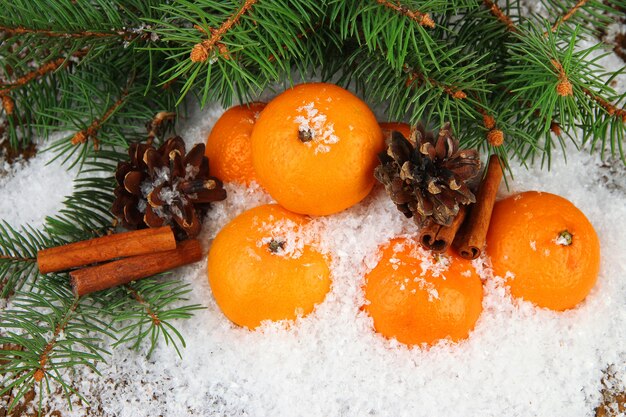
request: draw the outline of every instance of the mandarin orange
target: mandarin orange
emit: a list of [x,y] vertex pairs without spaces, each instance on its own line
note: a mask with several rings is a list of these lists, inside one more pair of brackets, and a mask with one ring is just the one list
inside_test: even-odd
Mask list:
[[208,278],[216,302],[227,317],[236,324],[253,329],[266,320],[294,319],[298,316],[309,314],[317,303],[322,302],[330,287],[330,271],[326,257],[312,247],[306,234],[307,217],[290,212],[275,204],[256,207],[247,211],[235,218],[220,231],[212,244],[208,257]]
[[280,205],[294,212],[313,215],[327,215],[341,211],[361,201],[370,191],[374,184],[373,170],[378,163],[376,154],[384,148],[382,133],[373,113],[364,102],[346,90],[332,84],[311,83],[298,85],[274,98],[261,113],[252,133],[253,163],[259,182]]
[[600,262],[600,244],[595,230],[584,214],[569,201],[559,196],[544,192],[528,191],[504,199],[495,204],[487,237],[487,253],[491,258],[495,274],[506,278],[513,296],[520,297],[537,305],[559,311],[573,308],[587,296],[595,284],[598,275]]
[[401,133],[405,138],[409,139],[411,135],[411,127],[409,124],[400,122],[384,122],[379,124],[383,133],[384,138],[387,143],[390,139],[392,131],[397,131]]
[[209,158],[211,173],[225,182],[236,182],[244,184],[249,184],[256,179],[252,159],[251,134],[256,120],[266,104],[258,102],[254,102],[246,105],[234,106],[227,110],[218,120],[211,131],[207,139],[205,155]]
[[431,344],[446,338],[456,341],[466,338],[474,327],[482,311],[482,283],[470,261],[465,260],[452,251],[439,255],[423,249],[411,238],[396,238],[381,247],[381,259],[373,270],[366,275],[365,292],[366,303],[365,309],[373,319],[375,330],[388,338],[395,338],[399,341],[408,345]]

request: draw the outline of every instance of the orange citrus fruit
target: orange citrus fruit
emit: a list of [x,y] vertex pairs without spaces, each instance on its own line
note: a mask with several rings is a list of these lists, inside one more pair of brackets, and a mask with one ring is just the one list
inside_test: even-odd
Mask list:
[[600,247],[597,235],[593,227],[584,214],[569,201],[559,196],[544,192],[530,191],[511,196],[495,204],[487,237],[487,252],[491,258],[495,274],[506,278],[512,295],[530,301],[539,306],[561,311],[574,307],[586,297],[596,282],[600,263]]
[[365,103],[348,91],[332,84],[318,83],[300,84],[282,93],[271,101],[261,113],[252,133],[252,145],[253,163],[259,182],[280,205],[294,212],[313,215],[326,215],[341,211],[359,202],[370,192],[374,183],[373,170],[378,163],[377,154],[385,147],[381,130],[372,112]]
[[252,161],[251,134],[255,123],[261,111],[265,108],[265,103],[255,102],[249,104],[231,107],[219,118],[208,136],[205,154],[210,162],[211,173],[225,182],[238,182],[244,184],[249,184],[256,179]]
[[427,343],[431,344],[445,338],[456,341],[466,338],[474,327],[482,311],[482,283],[470,261],[465,260],[452,251],[438,255],[423,249],[411,238],[396,238],[381,247],[382,258],[373,270],[365,276],[365,297],[367,301],[365,309],[373,319],[375,330],[388,338],[395,338],[400,342],[410,345]]
[[218,233],[211,247],[208,257],[208,278],[216,302],[227,317],[236,324],[254,329],[265,320],[294,319],[298,316],[310,313],[316,304],[323,300],[330,287],[330,271],[326,257],[311,246],[306,231],[307,217],[289,212],[276,204],[260,206],[244,212],[229,223]]
[[379,124],[383,133],[385,141],[389,141],[391,136],[391,131],[397,131],[401,133],[405,138],[409,139],[411,134],[411,127],[408,123],[394,122],[385,122]]

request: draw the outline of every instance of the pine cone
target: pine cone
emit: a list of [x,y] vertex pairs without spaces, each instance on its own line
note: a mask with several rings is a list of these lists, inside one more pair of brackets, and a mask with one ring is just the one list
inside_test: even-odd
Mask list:
[[394,131],[387,151],[379,154],[380,165],[375,169],[375,177],[384,185],[387,192],[400,211],[408,218],[414,217],[415,223],[422,224],[430,218],[439,225],[450,225],[458,212],[460,204],[475,203],[475,196],[467,183],[479,174],[480,162],[478,150],[459,150],[459,143],[452,135],[449,123],[446,123],[435,140],[433,132],[426,132],[422,126],[418,126],[413,135],[413,143],[405,138],[401,133]]
[[158,150],[150,145],[134,143],[129,148],[130,162],[119,162],[116,172],[118,186],[114,192],[116,198],[111,209],[112,213],[120,219],[123,226],[130,229],[149,227],[159,227],[166,224],[173,225],[178,240],[196,236],[201,229],[201,219],[212,202],[226,199],[226,193],[218,179],[209,175],[209,165],[204,144],[196,144],[186,155],[184,141],[179,136],[168,139]]

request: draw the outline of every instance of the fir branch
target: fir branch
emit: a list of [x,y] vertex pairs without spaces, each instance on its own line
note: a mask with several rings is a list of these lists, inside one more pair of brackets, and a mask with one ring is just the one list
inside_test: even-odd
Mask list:
[[36,369],[33,376],[35,382],[40,382],[46,374],[46,369],[51,353],[55,346],[60,335],[66,328],[75,311],[78,306],[79,298],[75,297],[73,302],[67,309],[64,316],[57,325],[52,336],[39,355],[39,368]]
[[[0,95],[5,95],[14,89],[19,88],[34,80],[41,78],[50,73],[57,70],[57,69],[67,67],[70,63],[69,57],[61,57],[46,63],[26,74],[17,78],[14,82],[5,84],[0,84],[0,87],[4,87],[0,91]],[[71,57],[79,58],[85,55],[87,51],[82,50],[72,53]]]
[[161,325],[161,321],[156,313],[152,309],[149,303],[145,301],[145,299],[135,290],[129,285],[128,290],[133,299],[134,299],[141,305],[145,308],[145,312],[150,318],[154,326],[158,326]]
[[102,126],[122,105],[128,95],[128,89],[126,89],[120,94],[120,98],[109,107],[102,116],[94,119],[88,127],[75,133],[70,141],[72,145],[84,144],[91,138],[93,142],[94,151],[99,151],[99,141],[96,136],[96,135]]
[[[310,58],[317,56],[306,53],[303,46],[306,39],[297,36],[321,20],[322,4],[302,0],[291,0],[277,8],[273,2],[241,1],[228,2],[234,7],[225,7],[209,2],[175,0],[170,4],[164,4],[158,8],[164,15],[162,19],[149,21],[157,26],[155,30],[162,40],[162,46],[154,49],[168,54],[171,65],[163,74],[162,86],[175,78],[183,83],[179,103],[187,93],[195,88],[203,105],[210,99],[221,101],[225,105],[229,105],[235,95],[242,103],[260,93],[270,82],[276,82],[289,77],[293,66],[305,70],[303,63],[309,64]],[[190,60],[190,52],[195,46],[194,58]],[[221,54],[218,43],[222,45]]]
[[460,100],[464,99],[468,96],[464,91],[455,86],[447,85],[438,81],[432,77],[428,77],[421,73],[416,71],[407,64],[406,63],[403,67],[404,72],[407,73],[406,87],[412,86],[415,82],[422,83],[426,82],[434,87],[440,88],[453,99]]
[[185,347],[185,342],[183,337],[170,322],[173,319],[186,319],[191,317],[193,311],[204,308],[199,305],[179,305],[187,300],[186,295],[191,291],[188,284],[173,280],[161,281],[148,278],[127,285],[119,289],[116,302],[110,302],[109,310],[113,316],[114,322],[123,324],[121,328],[117,330],[120,336],[114,346],[130,343],[132,348],[139,349],[144,340],[148,339],[150,343],[147,354],[149,357],[157,345],[160,338],[163,338],[167,345],[172,344],[178,355],[181,356],[179,345]]
[[435,22],[428,13],[421,12],[418,10],[412,10],[405,6],[394,2],[389,0],[377,0],[377,2],[381,4],[385,7],[395,11],[405,16],[414,21],[418,24],[425,27],[431,28],[435,28]]
[[496,2],[489,0],[483,0],[484,5],[488,8],[492,15],[506,26],[507,30],[514,33],[518,31],[516,26],[512,19],[498,6]]
[[612,103],[611,103],[601,96],[593,92],[587,88],[583,86],[582,90],[584,93],[586,95],[602,107],[609,115],[618,119],[621,119],[622,123],[626,123],[626,108],[620,108]]
[[10,36],[27,34],[43,36],[53,38],[72,39],[95,38],[118,38],[121,40],[129,42],[138,39],[146,40],[151,38],[151,34],[148,32],[141,32],[125,30],[103,31],[94,31],[86,30],[78,32],[55,31],[51,30],[28,28],[21,26],[11,27],[0,25],[0,34],[3,33]]
[[[244,3],[238,11],[232,15],[217,29],[210,29],[211,37],[196,44],[193,48],[190,54],[190,60],[194,62],[205,62],[215,47],[218,47],[220,55],[226,59],[231,58],[228,50],[224,44],[220,42],[224,35],[226,33],[230,30],[232,26],[236,24],[243,15],[248,12],[257,1],[258,0],[244,0]],[[206,31],[202,30],[205,33],[206,35]]]
[[626,5],[626,1],[622,0],[612,0],[608,1],[598,0],[579,0],[570,5],[560,0],[542,0],[543,5],[548,12],[552,23],[546,32],[550,31],[554,33],[558,30],[571,35],[575,29],[578,30],[578,36],[586,34],[592,34],[596,36],[600,36],[607,26],[613,23],[619,16],[623,16],[623,12]]
[[46,391],[50,394],[50,383],[55,382],[62,388],[71,409],[70,396],[74,394],[82,398],[79,393],[67,383],[67,376],[61,371],[81,365],[95,370],[95,362],[103,359],[104,349],[99,346],[101,339],[93,335],[98,334],[109,338],[114,337],[107,324],[97,318],[99,310],[90,298],[80,299],[73,297],[67,283],[67,277],[57,277],[49,276],[45,279],[41,280],[28,292],[17,292],[11,310],[5,310],[0,319],[0,326],[4,333],[0,337],[0,344],[14,346],[9,350],[0,350],[0,395],[12,392],[13,398],[9,406],[9,411],[14,408],[25,394],[34,388],[38,388],[41,399]]
[[81,240],[101,236],[105,234],[114,227],[114,217],[109,210],[113,201],[113,191],[115,180],[111,177],[101,178],[102,173],[95,169],[93,177],[79,178],[75,180],[73,194],[64,200],[64,208],[55,216],[46,217],[46,232],[61,239]]
[[566,13],[557,19],[550,29],[552,32],[556,32],[561,25],[562,24],[570,19],[574,14],[578,12],[578,10],[588,2],[588,0],[579,0],[576,4],[569,9]]
[[46,247],[55,246],[59,241],[49,237],[30,228],[15,229],[5,222],[0,220],[0,297],[7,298],[17,290],[23,289],[24,284],[30,281],[32,286],[36,281],[37,275],[37,266],[36,261],[37,251]]
[[[324,22],[320,21],[312,27],[306,28],[306,30],[296,35],[295,39],[293,40],[300,40],[307,37],[310,34],[318,30],[322,27],[323,23]],[[268,57],[268,62],[272,62],[276,60],[277,58],[273,54]],[[287,51],[288,47],[288,43],[284,43],[281,47],[282,52],[283,51]]]
[[[397,120],[409,119],[412,125],[422,121],[435,123],[442,126],[444,122],[451,122],[454,132],[460,132],[462,125],[469,125],[480,116],[476,109],[479,103],[473,98],[488,91],[488,87],[483,77],[490,72],[490,65],[484,65],[479,57],[468,56],[460,57],[458,48],[448,48],[449,58],[459,56],[459,60],[455,65],[438,70],[429,65],[430,71],[429,76],[421,75],[414,70],[415,74],[409,72],[407,84],[407,73],[390,68],[384,60],[386,51],[379,51],[379,56],[365,58],[364,50],[356,50],[347,62],[348,66],[344,72],[357,80],[359,86],[371,101],[388,105],[388,117]],[[345,76],[344,83],[349,83],[352,79]],[[417,82],[414,77],[418,77],[424,82]]]

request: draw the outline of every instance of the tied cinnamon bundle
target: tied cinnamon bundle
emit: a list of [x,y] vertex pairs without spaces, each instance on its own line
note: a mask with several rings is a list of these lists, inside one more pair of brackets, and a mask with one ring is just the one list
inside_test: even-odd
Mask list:
[[459,253],[461,257],[470,260],[476,259],[481,255],[486,243],[486,238],[499,185],[503,176],[501,161],[497,155],[491,155],[487,168],[485,176],[479,188],[475,204],[471,209],[467,219],[454,240],[453,244]]
[[75,295],[80,296],[127,283],[139,279],[154,275],[188,264],[201,260],[203,256],[202,248],[198,240],[193,239],[181,242],[172,250],[144,255],[135,256],[92,267],[70,272],[71,284]]
[[57,272],[87,265],[101,263],[94,266],[71,271],[70,276],[74,294],[80,296],[105,289],[164,272],[174,268],[201,260],[203,256],[200,243],[196,240],[188,240],[177,244],[172,229],[168,227],[160,227],[111,235],[43,250],[38,253],[38,263],[41,273]]
[[176,249],[176,242],[170,226],[116,234],[42,250],[38,252],[37,261],[40,273],[44,274],[61,271],[118,258],[145,254],[155,252]]

